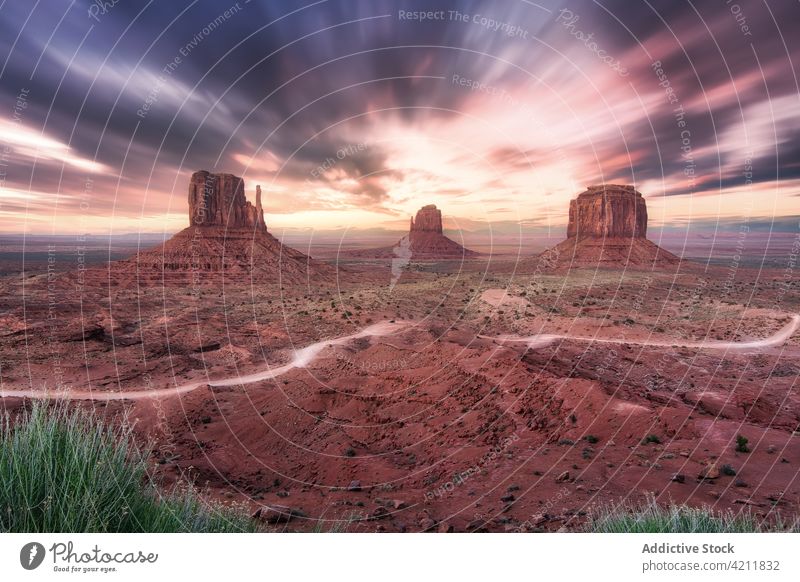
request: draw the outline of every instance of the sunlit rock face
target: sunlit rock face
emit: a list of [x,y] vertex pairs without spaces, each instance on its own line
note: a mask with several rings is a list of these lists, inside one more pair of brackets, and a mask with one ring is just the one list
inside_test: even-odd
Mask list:
[[441,211],[434,205],[426,205],[417,212],[416,217],[412,217],[410,227],[410,232],[429,232],[443,234],[442,217]]
[[549,250],[544,255],[555,268],[589,267],[620,268],[650,268],[680,265],[680,258],[665,250],[646,238],[648,220],[645,198],[631,185],[604,184],[589,187],[570,202],[567,239]]
[[609,184],[590,186],[570,202],[567,238],[576,237],[580,239],[591,237],[602,238],[646,238],[647,220],[646,204],[642,194],[635,190],[633,186],[625,185]]
[[203,170],[194,173],[190,180],[188,195],[190,222],[190,226],[215,226],[232,228],[249,227],[261,230],[266,230],[261,203],[261,194],[260,187],[257,188],[257,198],[255,207],[246,199],[243,179],[235,175],[224,173],[213,173]]
[[225,173],[212,173],[204,170],[195,172],[190,179],[188,195],[190,225],[157,247],[140,251],[136,256],[109,266],[110,275],[98,273],[115,285],[130,284],[135,278],[140,285],[158,284],[209,285],[222,283],[221,277],[231,283],[256,281],[263,282],[302,283],[311,279],[320,282],[334,279],[335,269],[283,244],[268,232],[263,215],[260,186],[256,188],[256,205],[246,200],[244,180],[240,177]]

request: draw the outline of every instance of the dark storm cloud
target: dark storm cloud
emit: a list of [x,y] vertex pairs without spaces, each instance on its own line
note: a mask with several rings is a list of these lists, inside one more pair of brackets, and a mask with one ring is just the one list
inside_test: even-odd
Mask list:
[[[796,178],[797,170],[788,165],[797,146],[795,126],[787,125],[781,111],[769,111],[770,103],[790,95],[797,105],[797,76],[791,60],[797,53],[797,41],[789,33],[786,19],[780,17],[792,9],[787,5],[770,9],[760,2],[629,3],[603,2],[634,34],[607,34],[621,50],[640,52],[641,60],[631,67],[639,93],[656,82],[653,62],[658,61],[678,99],[665,112],[627,129],[626,141],[632,150],[645,153],[630,167],[637,180],[649,178],[663,166],[666,177],[679,173],[692,163],[695,174],[700,177],[694,187],[677,183],[666,194],[684,194],[745,184],[745,165],[751,164],[753,183]],[[685,160],[683,130],[687,131],[693,159]],[[741,138],[733,147],[726,141],[732,131],[741,131]],[[685,108],[685,127],[677,126],[677,107]],[[759,103],[768,106],[759,119],[753,114]],[[768,126],[766,134],[754,135],[766,122]],[[795,120],[800,109],[794,109]]]
[[[638,118],[625,121],[589,148],[573,143],[564,147],[569,156],[586,161],[586,177],[607,176],[639,181],[666,178],[671,195],[741,183],[746,154],[735,149],[736,127],[760,123],[758,140],[776,142],[777,148],[753,144],[753,182],[798,177],[797,165],[783,163],[797,155],[797,135],[784,126],[771,129],[748,115],[759,104],[798,92],[789,55],[797,56],[797,35],[789,35],[788,24],[796,15],[796,6],[739,1],[750,35],[725,2],[652,2],[606,1],[542,2],[544,10],[524,1],[337,1],[300,3],[293,1],[121,1],[117,3],[71,2],[38,3],[6,2],[0,10],[0,54],[3,64],[0,106],[7,117],[20,90],[30,91],[22,126],[68,145],[75,163],[63,167],[53,161],[17,159],[7,184],[40,192],[79,187],[86,173],[80,165],[93,160],[112,171],[96,176],[98,191],[106,193],[93,207],[142,210],[141,192],[148,188],[170,199],[149,198],[150,211],[180,207],[186,173],[201,168],[244,172],[238,153],[259,161],[264,151],[277,158],[284,179],[325,184],[349,194],[351,204],[379,208],[387,202],[386,180],[403,181],[403,168],[393,168],[383,146],[376,144],[338,161],[334,170],[316,176],[311,173],[341,148],[359,142],[358,135],[393,120],[423,129],[462,110],[474,95],[446,80],[454,72],[510,88],[530,81],[527,70],[556,86],[606,68],[572,32],[582,29],[631,72],[617,84],[634,99],[636,94],[665,96],[650,64],[659,60],[686,114],[698,181],[692,186],[679,178],[686,168],[681,131],[666,99],[652,103]],[[492,162],[517,172],[529,162],[511,146],[496,149]],[[477,23],[450,18],[449,11],[489,17],[520,31],[516,37]],[[399,18],[399,11],[445,11],[446,19],[423,22]],[[556,20],[563,8],[580,18],[570,30]],[[246,171],[263,175],[278,171],[254,166]],[[539,161],[549,153],[529,150],[527,155]]]

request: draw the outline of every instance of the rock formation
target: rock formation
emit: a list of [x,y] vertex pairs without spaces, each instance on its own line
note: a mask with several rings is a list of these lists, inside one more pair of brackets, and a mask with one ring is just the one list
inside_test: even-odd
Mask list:
[[214,174],[207,171],[198,171],[193,174],[190,180],[188,197],[190,221],[190,226],[217,226],[230,228],[249,227],[267,232],[261,205],[261,191],[258,185],[256,192],[256,206],[245,199],[244,182],[242,178],[226,173]]
[[174,282],[183,284],[205,285],[219,283],[215,276],[224,276],[228,282],[249,282],[253,279],[263,282],[280,283],[306,283],[312,278],[316,281],[333,278],[334,269],[282,244],[268,232],[263,215],[260,185],[256,189],[256,204],[252,204],[246,199],[243,179],[232,174],[197,171],[190,178],[188,197],[190,226],[178,233],[158,247],[140,252],[132,258],[113,264],[112,268],[120,285],[127,277],[137,277],[140,283],[155,282]]
[[658,265],[679,264],[680,258],[662,249],[646,238],[647,226],[647,212],[645,198],[631,185],[604,184],[589,187],[570,202],[567,240],[546,251],[546,255],[559,266],[577,266],[644,267]]
[[443,234],[442,218],[441,211],[434,205],[426,205],[417,212],[416,219],[411,216],[410,227],[410,233],[427,232]]
[[570,201],[567,238],[603,237],[646,238],[647,220],[646,203],[641,194],[630,185],[601,185],[590,186],[574,200]]
[[467,249],[443,234],[442,213],[435,205],[426,205],[417,212],[416,217],[411,217],[409,233],[393,246],[349,252],[348,256],[371,258],[395,258],[402,254],[402,258],[410,260],[461,259],[480,255],[477,252]]

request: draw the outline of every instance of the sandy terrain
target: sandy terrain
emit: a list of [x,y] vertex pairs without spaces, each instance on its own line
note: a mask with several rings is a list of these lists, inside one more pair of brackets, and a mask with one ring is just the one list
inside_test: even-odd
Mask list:
[[[29,404],[25,396],[66,393],[112,418],[126,416],[142,440],[154,442],[153,469],[165,487],[182,480],[193,481],[215,499],[251,505],[278,504],[298,509],[308,516],[279,527],[295,531],[337,525],[352,531],[514,531],[574,529],[590,517],[599,505],[647,497],[755,512],[765,518],[797,516],[800,408],[796,387],[800,370],[800,285],[777,271],[747,269],[667,273],[584,270],[556,273],[482,260],[411,265],[393,288],[389,264],[370,263],[368,283],[345,279],[318,285],[250,285],[178,289],[76,286],[74,279],[48,286],[46,276],[2,279],[1,404],[11,413]],[[750,453],[734,450],[739,433],[749,438]]]

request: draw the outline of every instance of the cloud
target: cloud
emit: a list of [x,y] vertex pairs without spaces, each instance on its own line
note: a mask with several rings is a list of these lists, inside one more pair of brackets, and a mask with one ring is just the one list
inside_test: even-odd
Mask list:
[[79,155],[74,148],[54,138],[26,127],[20,123],[7,120],[0,120],[0,139],[10,151],[14,158],[14,163],[36,164],[44,164],[58,167],[65,164],[77,170],[93,173],[110,172],[111,168],[94,160]]
[[[0,116],[0,135],[11,151],[3,185],[9,191],[0,229],[12,227],[24,194],[27,214],[46,224],[46,209],[33,203],[48,193],[62,201],[63,218],[78,211],[87,179],[92,178],[91,213],[112,213],[135,228],[142,216],[174,221],[186,209],[185,178],[195,169],[238,172],[246,178],[249,193],[257,182],[269,193],[267,208],[283,225],[292,219],[367,225],[408,215],[424,203],[436,202],[452,214],[479,221],[491,215],[521,221],[537,215],[548,224],[564,220],[567,200],[589,183],[630,180],[655,203],[663,199],[665,218],[684,216],[693,199],[721,197],[741,202],[745,185],[760,193],[800,177],[797,85],[791,60],[797,56],[786,29],[799,9],[790,3],[768,7],[740,2],[752,34],[747,37],[726,5],[577,0],[568,7],[579,19],[576,25],[630,73],[622,77],[598,57],[598,52],[557,21],[558,7],[482,0],[442,0],[437,10],[457,10],[469,18],[420,23],[399,19],[398,10],[429,9],[423,0],[323,3],[304,7],[288,0],[244,4],[207,34],[203,32],[229,5],[117,3],[96,22],[87,17],[88,1],[39,7],[17,3],[0,11],[0,45],[9,57],[0,77],[0,104],[12,105],[22,88],[29,94],[21,124]],[[795,192],[779,187],[779,200],[755,199],[753,213],[784,212]],[[515,38],[472,21],[480,14],[527,32]],[[659,60],[679,101],[670,104],[651,63]],[[690,130],[691,176],[685,159],[683,129]],[[675,106],[685,109],[685,128],[677,124]],[[467,86],[453,81],[454,75],[476,82]],[[339,159],[340,150],[357,147]]]

